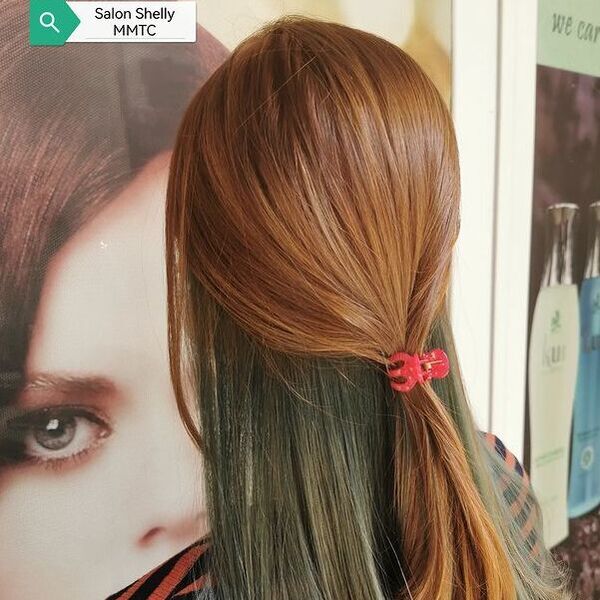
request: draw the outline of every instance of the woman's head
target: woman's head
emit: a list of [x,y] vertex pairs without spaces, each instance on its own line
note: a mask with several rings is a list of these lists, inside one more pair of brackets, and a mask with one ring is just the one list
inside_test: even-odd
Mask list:
[[162,210],[165,196],[168,154],[181,113],[195,90],[226,57],[227,49],[200,27],[197,44],[69,44],[59,48],[29,47],[27,3],[16,0],[3,1],[0,28],[0,271],[0,527],[5,545],[0,562],[0,597],[27,598],[104,597],[160,563],[200,534],[197,512],[200,494],[193,501],[200,460],[180,424],[169,379],[166,342],[166,288],[164,279]]
[[[446,309],[452,249],[459,230],[459,175],[457,149],[450,114],[433,85],[409,56],[383,39],[349,27],[300,17],[288,17],[270,23],[241,43],[194,97],[181,124],[172,158],[167,200],[167,250],[171,367],[182,416],[204,450],[207,468],[208,506],[214,541],[214,570],[223,597],[386,598],[558,598],[527,560],[528,546],[520,541],[490,481],[491,459],[484,454],[464,397]],[[419,352],[438,345],[446,348],[452,360],[452,377],[399,394],[392,393],[385,369],[388,355],[397,350]],[[190,393],[198,399],[199,415],[189,414]]]
[[173,189],[171,213],[184,234],[186,262],[193,274],[243,327],[273,349],[304,354],[353,355],[380,361],[399,347],[413,352],[422,348],[433,323],[442,309],[448,286],[450,257],[459,226],[459,179],[457,149],[448,111],[427,77],[408,56],[388,42],[364,32],[330,24],[290,21],[244,43],[195,97],[182,128],[174,164],[173,182],[193,181],[193,190]]
[[[31,335],[25,371],[27,382],[15,403],[6,408],[11,445],[0,476],[0,528],[7,543],[0,562],[0,597],[33,598],[42,594],[48,599],[104,597],[136,579],[205,533],[203,495],[198,483],[202,473],[200,455],[185,433],[178,415],[169,376],[166,336],[166,292],[164,278],[164,204],[168,159],[166,154],[150,161],[102,212],[82,228],[55,254],[45,275]],[[36,577],[29,576],[33,567]]]

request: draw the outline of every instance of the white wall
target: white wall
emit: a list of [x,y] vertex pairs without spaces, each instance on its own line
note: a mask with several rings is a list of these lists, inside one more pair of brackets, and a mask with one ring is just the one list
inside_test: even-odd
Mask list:
[[479,428],[490,430],[491,389],[494,229],[498,56],[498,4],[496,0],[473,2],[469,0],[454,0],[452,20],[452,109],[458,139],[461,167],[461,230],[455,253],[451,300],[451,314],[457,347],[467,391]]
[[457,246],[452,295],[452,317],[468,393],[480,427],[498,435],[519,458],[523,458],[528,294],[534,133],[537,3],[488,0],[476,3],[468,0],[454,0],[453,21],[453,58],[452,103],[461,156],[462,204],[461,235]]
[[501,23],[499,117],[497,139],[497,155],[495,239],[492,341],[491,428],[519,458],[523,458],[527,356],[527,332],[534,150],[537,37],[537,2],[514,2],[502,1],[500,16]]
[[223,0],[197,0],[197,21],[230,49],[267,21],[278,17],[284,14],[297,13],[326,19],[357,27],[384,37],[400,45],[404,42],[412,26],[415,15],[415,0],[345,0],[341,1],[327,0],[238,0],[225,6]]

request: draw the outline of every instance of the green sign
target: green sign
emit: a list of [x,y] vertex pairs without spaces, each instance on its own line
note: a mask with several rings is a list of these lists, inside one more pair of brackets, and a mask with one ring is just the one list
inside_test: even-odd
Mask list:
[[540,0],[539,4],[538,25],[538,64],[596,76],[600,76],[600,0]]
[[29,9],[29,19],[30,45],[35,46],[59,46],[64,44],[81,21],[67,4],[65,0],[30,0]]

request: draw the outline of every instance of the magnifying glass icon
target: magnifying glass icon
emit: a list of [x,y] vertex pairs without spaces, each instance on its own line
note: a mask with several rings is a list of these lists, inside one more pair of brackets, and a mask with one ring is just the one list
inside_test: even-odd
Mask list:
[[[47,11],[42,13],[41,14],[39,20],[42,27],[46,28],[50,28],[54,29],[58,34],[61,31],[56,27],[55,22],[55,17],[53,13]],[[47,15],[48,19],[44,19]]]

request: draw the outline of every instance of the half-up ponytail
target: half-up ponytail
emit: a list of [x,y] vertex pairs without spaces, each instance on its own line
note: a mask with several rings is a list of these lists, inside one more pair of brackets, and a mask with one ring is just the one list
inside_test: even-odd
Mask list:
[[[241,43],[199,91],[184,116],[172,158],[167,197],[167,250],[170,350],[173,377],[182,417],[201,445],[205,459],[208,509],[212,537],[211,568],[218,598],[241,600],[451,599],[456,600],[528,600],[568,598],[557,580],[558,572],[539,540],[538,521],[530,522],[531,540],[520,533],[535,510],[535,501],[527,489],[486,446],[474,426],[464,394],[446,306],[452,250],[459,228],[459,179],[457,149],[450,115],[433,85],[413,60],[391,43],[363,31],[303,17],[285,17],[267,25]],[[420,352],[439,347],[448,351],[451,374],[403,393],[393,392],[386,371],[386,358],[395,351]],[[520,515],[510,513],[512,495],[519,495]],[[197,402],[197,415],[189,410],[190,396]]]
[[[492,598],[515,599],[516,593],[506,549],[501,541],[476,487],[463,443],[445,405],[429,386],[418,386],[397,400],[402,401],[401,418],[397,420],[396,433],[395,469],[397,513],[402,527],[403,547],[410,573],[419,575],[412,578],[412,593],[415,598],[452,598],[465,582],[480,582],[484,587],[471,586],[464,589],[462,597],[470,599]],[[422,523],[422,528],[415,528],[413,523]]]

